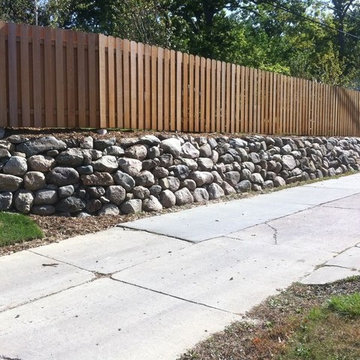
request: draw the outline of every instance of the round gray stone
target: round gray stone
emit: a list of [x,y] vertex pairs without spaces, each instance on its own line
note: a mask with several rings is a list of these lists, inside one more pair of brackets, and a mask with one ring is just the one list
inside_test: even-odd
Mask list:
[[54,184],[58,186],[62,186],[66,185],[75,184],[79,182],[79,176],[78,172],[74,169],[70,167],[56,167],[48,174],[47,179],[48,183]]
[[168,190],[164,190],[160,195],[160,201],[163,207],[168,208],[175,206],[176,202],[176,197],[172,191]]
[[152,212],[157,211],[161,211],[163,208],[161,204],[157,198],[155,196],[151,195],[150,196],[149,198],[143,200],[143,203],[142,207],[144,211]]
[[20,190],[15,194],[14,203],[16,210],[22,213],[26,214],[30,212],[33,204],[34,202],[34,197],[31,191],[25,190]]
[[27,160],[25,158],[18,156],[12,156],[6,163],[4,167],[3,168],[3,173],[8,174],[16,176],[22,176],[26,173],[28,168],[27,164]]
[[24,185],[25,189],[30,190],[37,190],[43,188],[45,185],[45,175],[41,172],[35,171],[31,171],[26,173],[23,179],[24,181]]
[[125,199],[126,195],[126,191],[125,190],[122,186],[118,185],[112,185],[108,187],[106,191],[106,196],[110,201],[116,205],[120,205]]

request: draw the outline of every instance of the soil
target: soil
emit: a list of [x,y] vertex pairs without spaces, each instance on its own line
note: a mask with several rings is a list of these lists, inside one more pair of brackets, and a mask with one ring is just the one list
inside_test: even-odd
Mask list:
[[279,359],[284,353],[290,338],[301,325],[302,321],[312,307],[323,305],[332,295],[344,295],[360,292],[360,276],[346,280],[324,285],[308,285],[294,284],[286,290],[275,296],[269,298],[260,305],[250,311],[243,322],[235,322],[224,330],[212,336],[208,339],[200,343],[178,359],[183,360],[260,360]]

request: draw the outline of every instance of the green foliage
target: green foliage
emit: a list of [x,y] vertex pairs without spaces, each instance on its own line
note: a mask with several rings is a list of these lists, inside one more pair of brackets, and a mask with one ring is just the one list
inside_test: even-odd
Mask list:
[[328,307],[329,309],[338,313],[342,315],[354,317],[359,317],[360,315],[360,293],[353,293],[355,294],[344,296],[336,296],[332,297],[329,301]]
[[20,214],[9,213],[5,212],[0,212],[0,247],[9,245],[33,239],[40,238],[44,236],[42,231],[34,221],[28,217]]
[[312,308],[308,315],[303,321],[299,329],[289,341],[283,356],[279,359],[288,360],[300,359],[309,360],[315,359],[320,360],[354,360],[360,358],[360,349],[358,345],[360,340],[360,333],[358,329],[358,321],[360,314],[360,293],[355,293],[351,295],[343,295],[331,297],[326,306]]

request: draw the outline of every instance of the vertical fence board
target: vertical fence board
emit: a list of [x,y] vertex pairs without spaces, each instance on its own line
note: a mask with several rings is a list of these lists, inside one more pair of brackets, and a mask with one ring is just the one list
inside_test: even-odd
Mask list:
[[56,112],[57,116],[56,118],[57,126],[61,127],[65,127],[64,108],[64,61],[63,54],[64,50],[63,37],[64,34],[63,31],[56,31],[55,51],[56,71],[55,75],[56,77]]
[[116,38],[115,50],[116,52],[116,127],[120,128],[124,128],[123,113],[123,62],[122,45],[122,41],[118,38]]
[[170,82],[170,50],[166,49],[164,51],[164,63],[163,67],[164,79],[163,99],[164,105],[164,130],[168,131],[169,130],[170,120],[169,113],[170,115],[170,90],[169,92],[170,86],[169,88]]
[[158,79],[157,82],[158,87],[157,90],[157,129],[160,131],[164,130],[163,129],[163,59],[164,55],[163,50],[164,49],[158,48],[157,70]]
[[107,74],[107,80],[108,88],[107,92],[108,94],[107,98],[108,102],[107,107],[108,105],[108,126],[112,128],[116,127],[116,110],[115,89],[116,91],[115,84],[115,60],[114,56],[115,46],[115,42],[113,37],[109,36],[108,39],[107,63],[108,70]]
[[220,132],[225,132],[226,130],[226,63],[222,61],[221,76],[221,128]]
[[[137,106],[138,108],[137,99],[137,43],[131,40],[130,45],[130,101],[131,105],[130,120],[130,125],[131,129],[136,129],[137,127]],[[156,105],[155,108],[156,110]]]
[[20,35],[20,51],[21,73],[21,125],[25,127],[30,127],[30,90],[29,57],[29,26],[23,24],[19,26],[21,30]]
[[206,62],[205,58],[201,57],[200,62],[200,132],[204,132],[205,130],[205,105],[206,91],[205,87],[206,83]]
[[183,107],[183,122],[182,131],[189,131],[189,108],[188,104],[189,90],[189,58],[188,54],[183,54]]
[[97,79],[96,81],[97,73],[95,70],[97,65],[96,64],[96,59],[97,55],[96,51],[97,39],[98,38],[96,34],[88,34],[88,73],[89,99],[88,98],[89,103],[88,108],[89,106],[89,127],[98,127],[97,112]]
[[77,86],[78,100],[78,111],[79,127],[87,127],[86,114],[86,103],[85,90],[84,92],[85,86],[85,54],[86,38],[86,34],[79,32],[77,35],[77,58],[78,64],[77,69],[78,79],[77,77],[78,82]]
[[233,64],[231,64],[231,91],[230,102],[231,100],[230,109],[230,127],[228,131],[229,131],[232,133],[236,132],[235,131],[235,84],[236,66]]
[[195,66],[194,70],[195,74],[194,87],[194,130],[195,132],[199,132],[200,128],[199,127],[199,101],[200,85],[199,81],[200,77],[200,58],[197,56],[195,56]]
[[182,128],[182,58],[183,54],[181,52],[177,52],[176,57],[176,130],[181,132]]
[[138,104],[138,129],[142,130],[145,128],[144,123],[144,46],[142,43],[138,43],[138,61],[137,65],[138,65],[137,71],[138,73],[137,78],[138,84],[137,82],[137,86],[138,94],[137,92]]
[[124,86],[123,84],[124,102],[124,126],[127,130],[131,128],[130,118],[131,116],[130,109],[130,56],[130,42],[127,40],[123,40],[123,76]]
[[211,60],[207,58],[206,63],[206,98],[205,105],[206,103],[205,123],[205,132],[209,132],[211,128]]
[[216,127],[215,131],[220,133],[221,129],[221,69],[222,65],[220,61],[217,61],[216,64]]
[[151,130],[151,74],[151,48],[149,45],[145,45],[145,62],[144,66],[145,74],[145,129],[149,130],[150,128]]
[[3,54],[3,56],[0,56],[0,83],[2,86],[0,93],[0,126],[5,128],[8,124],[7,117],[7,79],[6,56],[6,30],[7,26],[4,22],[0,22],[0,54]]
[[171,127],[170,125],[170,130],[174,131],[176,128],[176,72],[175,74],[176,66],[176,52],[173,50],[171,50],[170,55],[170,121]]
[[8,24],[8,61],[9,73],[8,77],[9,95],[9,112],[9,122],[10,126],[15,127],[19,125],[18,118],[18,90],[17,83],[18,85],[17,62],[16,25],[14,24]]
[[192,132],[194,131],[194,70],[195,64],[193,55],[190,55],[189,58],[189,126],[188,130]]

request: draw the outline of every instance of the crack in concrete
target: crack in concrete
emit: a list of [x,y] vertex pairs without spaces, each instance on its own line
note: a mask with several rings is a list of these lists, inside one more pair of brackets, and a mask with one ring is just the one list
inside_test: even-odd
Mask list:
[[190,240],[174,236],[175,235],[170,235],[162,233],[160,233],[144,229],[135,228],[128,226],[126,226],[122,224],[119,224],[115,226],[124,229],[122,230],[129,231],[136,231],[143,232],[154,235],[166,237],[177,240],[186,242],[192,244],[197,244],[198,242],[199,241]]
[[140,285],[111,277],[112,280],[132,286],[145,290],[153,292],[162,295],[187,302],[196,305],[202,306],[210,309],[219,311],[238,316],[242,316],[244,314],[239,313],[235,313],[224,309],[213,306],[203,303],[188,299],[178,296],[167,293]]
[[0,355],[0,360],[23,360],[17,357],[13,358],[15,357],[9,357],[4,355]]
[[[322,206],[325,206],[323,207],[336,209],[347,210],[360,211],[360,209],[352,208],[338,206],[324,205]],[[337,201],[336,199],[335,201]]]
[[269,228],[273,230],[273,235],[274,245],[278,245],[278,241],[277,236],[278,238],[278,232],[277,228],[276,228],[269,223],[270,222],[265,222],[265,223]]

